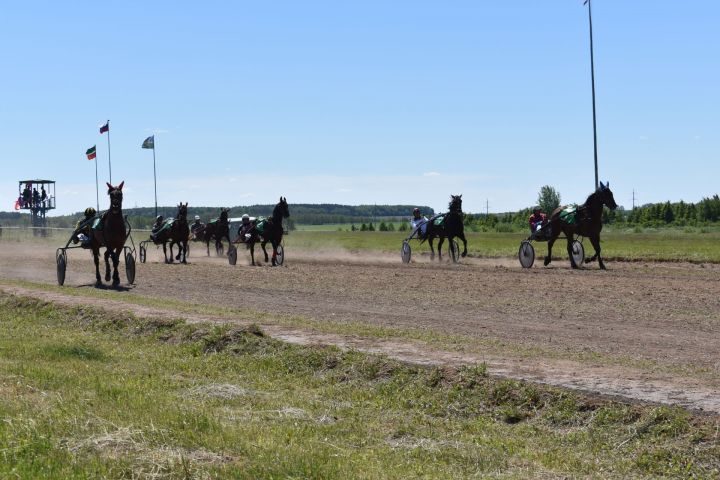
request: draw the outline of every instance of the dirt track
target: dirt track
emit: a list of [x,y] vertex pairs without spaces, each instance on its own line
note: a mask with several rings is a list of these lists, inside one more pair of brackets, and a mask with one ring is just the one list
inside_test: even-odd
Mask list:
[[[487,354],[456,354],[423,348],[415,341],[363,339],[333,335],[318,335],[265,325],[276,336],[301,343],[332,343],[386,353],[408,360],[430,363],[486,361],[492,373],[632,398],[678,404],[720,414],[720,265],[611,263],[607,272],[598,271],[596,265],[581,271],[570,271],[567,262],[554,262],[550,268],[537,267],[523,271],[514,259],[489,260],[467,259],[460,265],[432,265],[425,259],[405,267],[396,256],[359,256],[337,252],[314,257],[289,249],[286,268],[248,267],[243,251],[235,268],[220,258],[191,257],[191,265],[161,265],[155,251],[151,251],[148,264],[138,265],[136,283],[131,292],[145,296],[254,309],[263,312],[300,315],[317,320],[417,329],[492,341],[501,346]],[[20,279],[55,284],[54,250],[2,242],[0,250],[0,279]],[[92,288],[94,268],[88,253],[76,249],[68,254],[67,288]]]

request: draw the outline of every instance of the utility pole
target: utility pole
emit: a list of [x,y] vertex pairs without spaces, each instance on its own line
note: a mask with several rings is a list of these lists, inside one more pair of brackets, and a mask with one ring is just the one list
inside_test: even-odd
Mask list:
[[597,139],[596,116],[595,80],[594,69],[594,60],[593,35],[591,9],[591,0],[585,0],[584,5],[588,6],[590,40],[591,73],[592,95],[593,117],[593,128],[594,150],[594,161],[595,183],[595,189],[597,189],[599,185],[598,180],[598,156]]
[[635,191],[633,188],[632,195],[633,193],[632,202],[632,209],[635,210]]
[[489,217],[489,199],[486,199],[486,218]]

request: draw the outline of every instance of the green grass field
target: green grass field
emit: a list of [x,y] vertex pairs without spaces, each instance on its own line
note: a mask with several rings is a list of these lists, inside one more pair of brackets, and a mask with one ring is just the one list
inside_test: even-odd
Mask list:
[[720,471],[720,445],[714,419],[695,417],[680,409],[622,404],[548,388],[487,377],[483,365],[454,369],[428,369],[400,364],[383,358],[335,349],[293,346],[269,339],[253,327],[241,330],[163,320],[142,319],[85,308],[60,307],[29,299],[0,295],[0,438],[0,478],[468,478],[716,478]]
[[[610,260],[645,261],[680,261],[720,263],[720,231],[711,230],[706,232],[696,229],[687,231],[678,229],[648,229],[637,231],[608,229],[602,233],[603,257]],[[359,232],[340,231],[334,230],[294,230],[285,239],[287,248],[305,249],[321,252],[325,249],[339,249],[354,252],[377,251],[399,255],[401,245],[408,232]],[[521,241],[526,237],[526,233],[506,233],[488,232],[484,233],[467,233],[469,254],[476,257],[497,258],[503,257],[515,258]],[[34,237],[26,230],[4,229],[0,242],[20,242],[58,247],[64,245],[71,233],[65,230],[51,231],[49,237]],[[561,241],[554,247],[554,257],[566,258],[565,244]],[[544,242],[535,242],[537,256],[544,256],[548,248]],[[428,247],[413,240],[414,252],[428,251]],[[147,238],[147,232],[135,232],[134,237],[136,243]],[[587,256],[593,254],[590,242],[586,240],[584,244]]]

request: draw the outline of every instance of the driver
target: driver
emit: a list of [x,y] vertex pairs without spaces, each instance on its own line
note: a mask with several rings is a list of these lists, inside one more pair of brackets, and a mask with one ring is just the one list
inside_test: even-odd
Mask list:
[[547,220],[546,214],[542,213],[540,206],[534,206],[532,215],[529,218],[529,224],[532,235],[539,232],[545,224]]
[[238,231],[238,237],[237,241],[243,243],[247,242],[251,237],[251,231],[254,229],[255,225],[250,219],[249,214],[243,214],[241,218],[241,225]]
[[418,230],[419,238],[423,239],[425,237],[427,230],[427,224],[428,220],[426,217],[421,215],[420,209],[416,207],[413,211],[413,217],[410,222],[413,229]]
[[87,207],[84,212],[84,218],[77,221],[75,230],[77,233],[73,239],[73,243],[76,244],[81,241],[81,247],[88,247],[91,240],[91,225],[97,212],[93,207]]
[[164,217],[162,215],[158,215],[156,218],[155,222],[152,227],[151,235],[150,236],[153,241],[155,241],[157,233],[162,229],[164,221]]
[[204,225],[201,223],[199,215],[195,215],[194,220],[195,220],[193,224],[191,225],[190,230],[191,228],[191,232],[195,237],[197,235],[199,231],[201,231]]

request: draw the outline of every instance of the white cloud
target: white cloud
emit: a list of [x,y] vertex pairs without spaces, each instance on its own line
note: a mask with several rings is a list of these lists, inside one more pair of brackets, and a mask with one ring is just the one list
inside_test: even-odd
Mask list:
[[440,176],[442,175],[438,172],[433,171],[429,172],[423,173],[423,176],[426,177],[435,177]]

